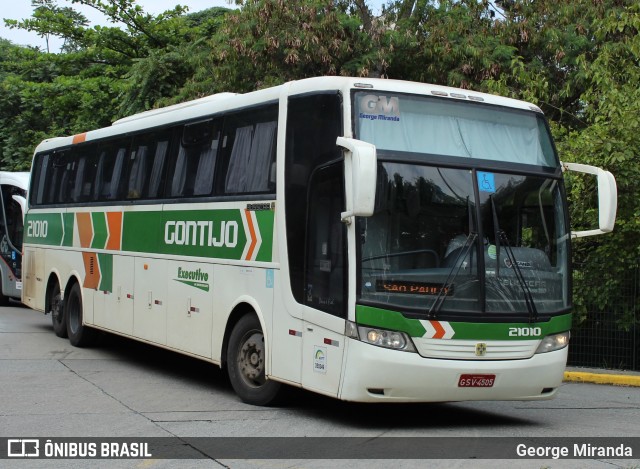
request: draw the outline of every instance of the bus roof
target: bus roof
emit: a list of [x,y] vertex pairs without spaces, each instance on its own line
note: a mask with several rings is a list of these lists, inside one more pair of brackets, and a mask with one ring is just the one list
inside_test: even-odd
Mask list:
[[16,172],[0,171],[0,185],[12,185],[18,187],[22,189],[27,190],[29,185],[30,173],[28,172]]
[[135,132],[139,130],[163,126],[176,122],[192,120],[229,110],[240,109],[264,102],[276,102],[283,96],[326,91],[340,91],[346,95],[353,90],[365,90],[414,94],[434,96],[461,101],[483,102],[487,104],[538,112],[542,112],[538,107],[530,103],[500,96],[443,86],[415,82],[374,78],[340,77],[333,76],[310,78],[290,82],[277,86],[244,94],[220,93],[162,108],[146,111],[117,120],[109,127],[89,131],[80,135],[46,139],[37,146],[36,152],[67,146],[75,143]]

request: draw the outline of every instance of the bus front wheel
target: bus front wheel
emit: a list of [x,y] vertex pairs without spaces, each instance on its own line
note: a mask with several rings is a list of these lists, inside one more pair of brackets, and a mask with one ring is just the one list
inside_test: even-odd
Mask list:
[[228,344],[227,355],[227,370],[233,389],[244,402],[254,405],[268,405],[275,400],[280,390],[281,384],[277,382],[267,379],[265,374],[266,352],[263,332],[257,316],[249,314],[242,317],[233,328]]
[[67,325],[67,332],[71,345],[78,347],[84,347],[89,346],[94,342],[96,331],[93,329],[83,324],[83,315],[82,298],[79,283],[74,283],[64,303],[64,307]]
[[67,324],[61,296],[60,288],[57,282],[50,289],[47,299],[47,312],[51,314],[53,329],[56,336],[63,338],[67,338]]

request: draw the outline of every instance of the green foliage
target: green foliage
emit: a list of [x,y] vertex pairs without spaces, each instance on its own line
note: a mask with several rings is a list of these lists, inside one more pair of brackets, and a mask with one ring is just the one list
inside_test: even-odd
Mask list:
[[422,1],[412,2],[404,1],[396,2],[390,6],[389,14],[397,26],[394,30],[391,39],[394,52],[388,71],[389,76],[418,81],[429,82],[465,88],[478,88],[483,81],[496,76],[507,67],[514,55],[515,48],[509,44],[502,43],[500,37],[496,35],[496,23],[491,17],[488,3],[471,0],[449,0],[440,2]]
[[[579,318],[585,314],[587,303],[604,307],[617,297],[621,283],[640,256],[637,234],[640,230],[640,162],[637,154],[640,145],[640,7],[636,0],[501,0],[389,0],[378,18],[372,14],[365,0],[237,0],[238,10],[214,8],[190,14],[180,5],[157,16],[147,14],[134,0],[72,0],[73,4],[88,5],[103,13],[114,25],[89,27],[84,16],[69,7],[59,7],[55,0],[34,0],[31,19],[5,21],[11,27],[31,30],[46,38],[64,38],[63,51],[53,54],[0,41],[0,163],[3,169],[28,169],[34,146],[43,138],[80,132],[107,125],[118,117],[222,91],[247,92],[291,80],[320,75],[378,76],[471,88],[524,99],[540,106],[548,117],[562,160],[594,164],[615,173],[619,194],[618,221],[611,235],[575,240],[573,254],[575,266],[575,303]],[[588,228],[597,224],[595,184],[587,178],[569,177],[567,184],[573,228]],[[605,281],[591,284],[604,271],[610,273]],[[630,311],[622,327],[638,319]]]
[[230,90],[244,92],[279,84],[290,80],[321,75],[368,75],[367,60],[363,56],[367,51],[367,36],[359,29],[360,23],[332,0],[301,0],[297,2],[288,2],[281,0],[247,0],[242,3],[242,9],[227,13],[224,23],[208,41],[209,53],[187,88],[179,95],[179,99]]
[[[580,305],[590,300],[603,308],[616,298],[634,265],[640,257],[640,244],[637,239],[640,228],[640,170],[638,151],[640,147],[640,46],[640,6],[636,4],[621,10],[610,10],[597,24],[593,34],[602,42],[597,55],[591,61],[585,53],[577,60],[588,85],[581,96],[585,128],[579,131],[572,131],[559,141],[560,151],[567,160],[596,165],[610,170],[616,176],[618,191],[618,214],[614,232],[605,236],[577,241],[574,245],[574,255],[579,271],[575,280],[576,292],[589,292],[587,298],[580,294],[575,295]],[[579,180],[570,184],[570,198],[572,202],[572,223],[577,226],[592,226],[597,225],[594,198],[595,186]],[[602,279],[602,270],[608,273],[605,282],[593,282],[593,278]]]

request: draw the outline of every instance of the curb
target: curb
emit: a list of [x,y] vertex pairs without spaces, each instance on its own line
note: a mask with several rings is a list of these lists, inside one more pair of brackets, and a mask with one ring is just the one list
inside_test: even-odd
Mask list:
[[632,375],[619,375],[614,374],[565,371],[564,374],[564,381],[569,382],[590,383],[640,387],[640,376]]

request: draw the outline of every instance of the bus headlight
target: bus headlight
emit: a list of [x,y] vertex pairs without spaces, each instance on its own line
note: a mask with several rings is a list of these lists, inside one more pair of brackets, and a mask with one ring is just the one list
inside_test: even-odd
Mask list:
[[544,353],[559,350],[569,345],[570,333],[571,332],[567,331],[562,333],[550,335],[544,338],[539,345],[535,353],[537,354]]
[[416,352],[415,348],[411,340],[407,334],[397,331],[393,331],[365,326],[358,326],[359,339],[363,342],[382,347],[397,350]]

